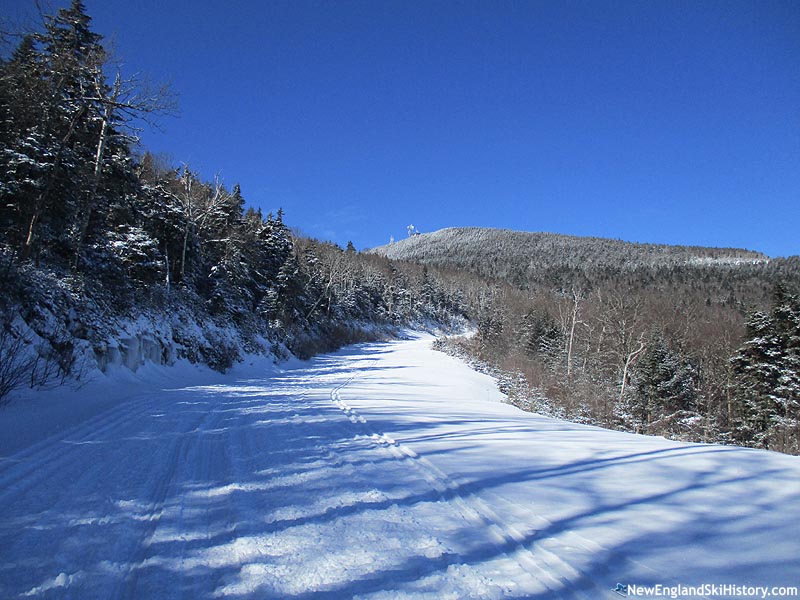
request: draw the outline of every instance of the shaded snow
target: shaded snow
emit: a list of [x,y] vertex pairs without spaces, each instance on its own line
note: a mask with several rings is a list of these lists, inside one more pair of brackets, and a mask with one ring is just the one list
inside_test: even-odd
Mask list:
[[678,443],[573,424],[524,413],[502,402],[492,380],[431,349],[428,336],[400,342],[363,345],[277,371],[264,361],[242,366],[225,376],[179,363],[172,370],[145,365],[135,374],[115,372],[107,384],[97,383],[47,403],[48,393],[0,412],[0,598],[89,598],[606,598],[617,583],[797,585],[800,550],[800,459],[740,448]]

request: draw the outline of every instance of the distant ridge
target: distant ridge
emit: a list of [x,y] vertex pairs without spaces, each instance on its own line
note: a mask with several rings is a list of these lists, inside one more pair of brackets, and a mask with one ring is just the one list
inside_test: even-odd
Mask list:
[[598,270],[631,271],[687,266],[708,266],[731,267],[747,264],[766,264],[770,259],[761,253],[743,249],[634,243],[602,238],[475,227],[441,229],[431,233],[415,235],[402,240],[366,251],[393,259],[446,267],[465,269],[487,276],[521,282],[535,276],[556,271],[591,271]]

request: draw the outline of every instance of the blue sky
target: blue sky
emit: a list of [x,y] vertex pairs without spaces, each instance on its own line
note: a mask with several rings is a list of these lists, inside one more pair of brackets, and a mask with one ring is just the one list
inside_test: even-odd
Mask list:
[[[199,169],[206,179],[219,174],[227,184],[240,183],[247,202],[268,211],[284,207],[287,223],[308,234],[362,249],[404,237],[409,223],[424,232],[450,226],[485,226],[607,237],[644,242],[745,247],[776,256],[800,253],[800,1],[532,1],[527,2],[410,0],[321,1],[85,0],[96,31],[112,39],[129,72],[142,72],[157,80],[169,80],[180,97],[181,117],[162,119],[163,133],[145,131],[143,146]],[[4,13],[16,16],[33,4],[26,0],[3,0]]]

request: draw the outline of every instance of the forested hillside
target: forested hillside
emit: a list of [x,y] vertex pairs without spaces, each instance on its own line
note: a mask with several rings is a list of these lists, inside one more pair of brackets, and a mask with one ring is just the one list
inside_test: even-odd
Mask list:
[[467,294],[478,331],[473,339],[450,341],[450,350],[472,359],[501,376],[512,399],[523,408],[602,426],[696,441],[716,441],[759,446],[792,453],[800,451],[800,303],[800,258],[767,259],[763,254],[744,250],[633,244],[612,240],[462,227],[419,235],[370,251],[376,254],[442,268],[459,269],[481,276],[489,287]]
[[205,181],[188,165],[173,165],[138,148],[135,126],[173,109],[175,102],[167,88],[148,88],[135,78],[127,78],[109,59],[100,36],[94,33],[82,2],[77,1],[44,20],[40,31],[21,36],[15,50],[0,63],[0,369],[0,404],[12,389],[22,386],[37,387],[80,378],[88,371],[120,363],[133,369],[146,360],[166,365],[182,357],[223,370],[248,352],[306,356],[356,340],[388,335],[400,325],[447,325],[460,319],[463,312],[457,294],[445,290],[435,276],[418,266],[401,267],[383,259],[292,234],[281,212],[266,215],[247,206],[243,190],[218,180]]
[[521,288],[544,283],[554,287],[579,283],[592,285],[605,281],[626,281],[638,286],[657,286],[669,283],[671,279],[699,275],[700,279],[714,278],[720,271],[714,267],[749,266],[753,267],[727,271],[722,287],[734,285],[729,275],[738,280],[755,278],[760,280],[769,259],[761,253],[739,249],[694,247],[633,243],[608,239],[472,227],[468,228],[450,228],[430,233],[413,235],[406,239],[368,251],[394,259],[467,270],[487,278],[504,281]]

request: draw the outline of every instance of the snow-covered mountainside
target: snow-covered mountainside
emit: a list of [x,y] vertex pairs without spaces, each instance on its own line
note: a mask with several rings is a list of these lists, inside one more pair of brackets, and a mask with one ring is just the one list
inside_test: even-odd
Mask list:
[[697,247],[634,243],[610,239],[473,227],[443,229],[430,233],[414,235],[396,242],[369,250],[369,252],[393,259],[468,270],[483,276],[504,279],[516,284],[526,285],[533,281],[552,276],[553,272],[592,271],[609,270],[620,272],[642,269],[658,269],[679,267],[759,265],[768,264],[769,258],[762,253],[739,249]]
[[[361,345],[278,370],[263,363],[241,364],[225,376],[180,363],[170,370],[147,364],[135,374],[120,368],[112,384],[94,384],[78,391],[80,413],[73,412],[75,398],[11,404],[0,425],[0,595],[4,598],[555,598],[610,599],[616,585],[665,585],[796,586],[800,543],[795,528],[800,519],[800,459],[763,451],[673,442],[568,423],[522,412],[504,402],[491,379],[430,348],[429,336],[402,341]],[[733,590],[713,597],[737,597]]]
[[578,255],[582,259],[599,262],[611,261],[613,257],[625,256],[630,260],[648,263],[677,263],[703,259],[717,263],[764,262],[768,260],[767,256],[759,252],[734,248],[709,248],[698,246],[681,246],[661,244],[643,244],[603,238],[498,229],[483,227],[450,227],[429,233],[417,234],[370,251],[400,260],[414,260],[422,257],[425,252],[437,247],[440,254],[455,253],[467,248],[478,249],[500,248],[531,258],[531,253],[554,252],[563,256],[565,252]]

